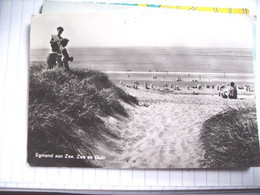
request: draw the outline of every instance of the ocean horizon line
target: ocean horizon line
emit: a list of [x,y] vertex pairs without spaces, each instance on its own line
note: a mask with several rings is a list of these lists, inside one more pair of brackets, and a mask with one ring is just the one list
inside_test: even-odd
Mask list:
[[220,75],[237,76],[252,76],[255,74],[253,73],[237,73],[219,72],[220,73],[212,72],[171,72],[173,71],[168,72],[164,72],[160,71],[156,72],[144,71],[105,71],[99,70],[105,73],[112,74],[152,74],[173,74],[188,75],[186,74],[195,75],[193,74],[200,75],[210,75],[208,74],[215,75]]
[[[195,47],[197,46],[191,47],[180,46],[170,47],[171,46],[166,47],[144,46],[140,46],[136,47],[134,46],[128,47],[130,46],[124,47],[113,47],[109,46],[105,47],[105,46],[100,47],[96,47],[92,46],[94,47],[68,47],[68,49],[213,49],[220,50],[218,49],[228,50],[232,49],[233,50],[252,50],[252,52],[254,48],[252,47],[210,47],[212,46],[204,47]],[[31,48],[31,50],[50,50],[50,47],[42,48]]]

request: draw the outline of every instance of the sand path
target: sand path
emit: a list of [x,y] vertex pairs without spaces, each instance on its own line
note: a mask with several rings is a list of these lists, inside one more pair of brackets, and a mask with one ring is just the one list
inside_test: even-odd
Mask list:
[[122,145],[123,152],[115,156],[109,160],[113,167],[130,168],[128,167],[149,168],[193,168],[200,167],[200,161],[203,155],[203,152],[199,138],[200,131],[204,122],[209,118],[224,109],[228,105],[227,101],[216,96],[208,95],[210,96],[180,95],[151,93],[151,92],[129,89],[128,92],[138,98],[142,104],[147,103],[149,107],[143,106],[139,106],[133,107],[129,105],[126,105],[130,115],[130,119],[121,123],[121,135],[123,139]]
[[[209,114],[203,110],[208,110],[208,106],[184,104],[181,105],[173,103],[162,103],[151,104],[148,108],[144,107],[134,110],[132,114],[133,119],[128,123],[130,132],[125,133],[124,137],[129,140],[126,144],[126,149],[125,154],[121,157],[123,161],[127,159],[132,166],[141,167],[150,167],[154,168],[161,167],[173,168],[188,167],[199,167],[199,161],[202,155],[202,152],[199,140],[199,134],[203,123]],[[219,112],[212,107],[210,110],[211,114]]]

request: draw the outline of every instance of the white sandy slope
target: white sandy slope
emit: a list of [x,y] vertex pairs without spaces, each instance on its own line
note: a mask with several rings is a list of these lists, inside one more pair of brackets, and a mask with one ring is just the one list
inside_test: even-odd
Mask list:
[[121,152],[114,152],[109,149],[103,149],[98,152],[107,158],[99,162],[101,166],[109,168],[196,168],[200,167],[200,161],[203,156],[203,151],[199,137],[200,131],[204,122],[212,116],[218,113],[229,106],[235,106],[249,100],[254,101],[249,99],[235,100],[224,99],[214,95],[191,95],[169,94],[160,94],[154,91],[153,92],[143,89],[135,90],[137,89],[123,88],[130,94],[137,97],[140,102],[140,106],[133,106],[124,104],[130,115],[129,119],[116,119],[112,117],[106,119],[106,123],[115,130],[119,131],[122,138],[116,143]]

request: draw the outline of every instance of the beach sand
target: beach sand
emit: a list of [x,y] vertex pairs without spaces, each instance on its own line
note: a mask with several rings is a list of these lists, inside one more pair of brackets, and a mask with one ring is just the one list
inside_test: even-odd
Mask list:
[[136,89],[120,86],[130,94],[138,98],[139,102],[139,106],[134,106],[123,103],[129,114],[129,119],[123,119],[110,117],[105,119],[107,124],[112,128],[120,133],[121,140],[116,141],[116,145],[120,150],[120,152],[114,152],[104,149],[99,151],[102,155],[106,156],[106,160],[98,161],[102,167],[129,168],[201,168],[200,161],[203,157],[203,152],[199,136],[203,123],[212,116],[222,111],[229,106],[237,106],[246,102],[253,102],[254,98],[251,96],[240,98],[236,100],[224,99],[212,94],[204,95],[160,93],[154,90],[147,90],[143,88]]

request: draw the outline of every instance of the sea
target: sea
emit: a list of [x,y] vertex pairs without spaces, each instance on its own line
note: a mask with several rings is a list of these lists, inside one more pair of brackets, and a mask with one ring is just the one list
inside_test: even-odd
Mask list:
[[[74,61],[70,65],[71,68],[84,69],[93,69],[105,72],[110,78],[116,82],[123,81],[130,83],[134,81],[143,82],[149,82],[153,84],[162,85],[165,83],[181,84],[193,84],[194,82],[198,82],[202,84],[211,83],[224,83],[233,81],[240,85],[247,83],[253,86],[254,80],[253,56],[251,49],[225,48],[140,48],[133,47],[131,48],[67,48],[70,55],[74,57]],[[30,57],[31,65],[45,62],[46,57],[50,51],[49,49],[37,49],[31,50]]]

